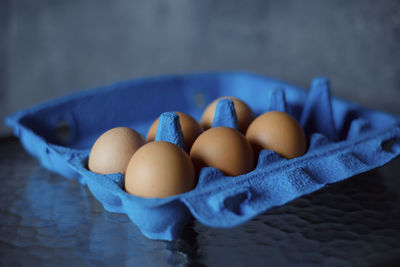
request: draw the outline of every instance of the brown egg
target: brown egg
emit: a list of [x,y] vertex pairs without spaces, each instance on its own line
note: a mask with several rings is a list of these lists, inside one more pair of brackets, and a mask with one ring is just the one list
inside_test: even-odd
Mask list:
[[209,166],[214,167],[220,170],[225,174],[231,176],[237,176],[249,172],[253,169],[255,164],[253,151],[251,146],[246,139],[240,132],[228,127],[214,127],[202,133],[195,141],[190,152],[190,156],[198,171],[201,167]]
[[[180,112],[175,112],[178,114],[181,127],[185,142],[186,145],[189,151],[193,143],[198,136],[203,132],[203,128],[200,125],[194,118],[187,114]],[[147,134],[146,140],[147,142],[154,141],[157,133],[159,118],[157,118],[153,123],[150,128]]]
[[129,161],[138,148],[142,146],[145,142],[144,138],[138,132],[126,127],[118,127],[109,130],[102,134],[96,141],[92,147],[89,158],[88,165],[89,170],[101,174],[108,174],[120,172],[120,173],[124,174]]
[[125,179],[125,188],[128,193],[139,196],[149,198],[160,197],[166,197],[186,192],[194,188],[197,182],[193,165],[189,157],[186,152],[177,146],[171,143],[163,141],[157,141],[148,143],[140,148],[132,157],[127,167]]
[[263,114],[256,118],[250,125],[245,136],[252,145],[256,153],[263,149],[273,150],[281,156],[289,159],[301,156],[306,153],[307,145],[307,141],[303,130],[296,120],[286,113],[277,111],[272,111]]
[[217,99],[210,103],[206,108],[203,114],[201,119],[200,124],[205,130],[211,128],[213,121],[216,107],[218,100],[228,98],[233,100],[238,122],[239,127],[240,131],[244,134],[249,125],[252,121],[254,119],[254,115],[250,107],[245,103],[239,99],[229,96],[225,96]]

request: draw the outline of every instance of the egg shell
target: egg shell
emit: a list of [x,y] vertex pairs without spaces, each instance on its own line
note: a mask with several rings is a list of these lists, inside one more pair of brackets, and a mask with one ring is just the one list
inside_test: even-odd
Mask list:
[[204,129],[208,129],[212,126],[214,118],[217,103],[219,100],[228,98],[233,100],[240,131],[244,134],[250,123],[253,121],[254,117],[253,111],[251,109],[246,103],[239,99],[234,97],[229,96],[225,96],[217,99],[210,103],[206,108],[203,114],[201,119],[200,124]]
[[88,162],[88,168],[92,171],[101,174],[108,174],[120,172],[120,173],[124,174],[129,161],[138,148],[140,148],[145,142],[144,138],[134,130],[126,127],[117,127],[109,130],[102,134],[95,142],[91,149]]
[[228,127],[214,127],[203,132],[195,141],[190,152],[190,156],[198,171],[201,167],[209,166],[214,167],[220,170],[225,174],[231,176],[237,176],[251,171],[254,167],[255,162],[252,148],[244,136],[240,132]]
[[[194,118],[189,115],[185,113],[180,112],[176,112],[177,115],[178,113],[180,124],[184,138],[187,149],[190,150],[191,147],[196,138],[203,132],[203,128],[200,125]],[[159,122],[159,118],[157,118],[152,124],[148,131],[146,138],[146,142],[154,141],[156,137]]]
[[129,162],[126,172],[125,179],[125,190],[129,193],[138,196],[148,198],[159,198],[171,196],[189,191],[194,188],[197,182],[195,175],[194,167],[187,153],[182,149],[171,143],[163,141],[154,141],[143,146],[134,154]]
[[307,141],[303,130],[297,121],[287,113],[278,111],[270,111],[259,116],[251,123],[246,132],[246,137],[252,145],[255,152],[257,153],[262,149],[272,150],[281,156],[289,159],[301,156],[305,154],[307,149]]

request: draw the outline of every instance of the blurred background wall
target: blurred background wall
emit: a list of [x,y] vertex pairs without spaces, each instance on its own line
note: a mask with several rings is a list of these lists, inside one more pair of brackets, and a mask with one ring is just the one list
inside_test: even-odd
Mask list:
[[[361,1],[299,1],[293,0],[273,1],[257,0],[243,1],[221,0],[217,1],[165,0],[123,0],[119,1],[97,0],[72,1],[50,0],[33,1],[15,0],[0,0],[0,114],[3,122],[6,115],[15,111],[64,94],[125,79],[171,73],[182,73],[219,70],[243,70],[270,76],[307,88],[311,79],[315,76],[326,75],[332,80],[332,94],[369,107],[400,114],[400,0],[375,1],[371,0]],[[1,122],[0,135],[10,135],[10,130]]]

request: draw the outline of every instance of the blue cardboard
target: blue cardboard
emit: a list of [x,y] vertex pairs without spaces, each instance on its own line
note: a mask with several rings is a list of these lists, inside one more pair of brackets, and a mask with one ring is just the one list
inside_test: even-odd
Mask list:
[[[184,225],[193,217],[204,224],[213,227],[233,227],[241,224],[274,206],[282,205],[293,199],[317,190],[328,184],[337,182],[385,164],[400,154],[400,118],[383,112],[371,110],[331,96],[327,78],[314,78],[309,92],[289,84],[266,77],[245,73],[235,72],[231,73],[208,73],[157,77],[123,82],[95,89],[87,90],[41,104],[18,112],[6,118],[6,123],[13,128],[15,134],[29,153],[38,158],[43,166],[68,178],[73,178],[88,186],[90,190],[107,211],[127,214],[145,236],[153,239],[172,240],[178,237]],[[127,194],[124,189],[124,176],[120,173],[105,175],[96,174],[87,169],[87,162],[90,149],[96,138],[108,129],[119,126],[130,127],[145,135],[152,121],[160,115],[156,139],[171,142],[186,150],[178,116],[173,111],[185,112],[199,120],[206,104],[221,96],[233,96],[245,101],[257,115],[270,110],[286,111],[298,120],[307,135],[309,145],[306,155],[289,160],[282,158],[273,151],[261,150],[256,168],[249,173],[235,177],[229,177],[213,167],[203,168],[200,172],[198,184],[189,192],[165,198],[143,198]],[[237,129],[237,120],[232,100],[225,99],[218,101],[213,126],[224,126]],[[57,126],[60,122],[68,123],[71,138],[65,142],[57,135]]]

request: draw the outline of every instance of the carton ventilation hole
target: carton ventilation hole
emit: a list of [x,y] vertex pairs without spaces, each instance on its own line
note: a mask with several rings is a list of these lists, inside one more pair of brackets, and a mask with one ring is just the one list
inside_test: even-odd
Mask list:
[[66,120],[61,120],[57,122],[56,127],[56,133],[58,138],[61,143],[62,144],[66,144],[70,142],[71,140],[71,128],[70,123]]

